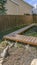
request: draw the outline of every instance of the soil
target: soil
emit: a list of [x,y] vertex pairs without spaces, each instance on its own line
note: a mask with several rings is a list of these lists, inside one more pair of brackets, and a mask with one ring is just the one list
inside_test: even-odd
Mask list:
[[21,49],[20,47],[18,48],[12,47],[9,51],[10,55],[6,58],[3,64],[4,65],[30,65],[31,61],[36,58],[37,58],[37,47],[30,46],[28,50],[27,48],[26,50],[25,45],[22,45]]

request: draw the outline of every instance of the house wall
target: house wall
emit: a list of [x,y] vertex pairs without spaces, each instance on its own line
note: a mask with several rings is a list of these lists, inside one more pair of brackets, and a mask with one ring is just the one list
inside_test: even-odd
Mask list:
[[32,7],[27,4],[24,2],[20,0],[19,1],[19,7],[20,5],[19,10],[19,14],[23,14],[22,15],[26,14],[30,14],[31,12]]
[[14,3],[8,0],[7,0],[7,4],[6,2],[5,6],[7,10],[6,13],[12,15],[18,15],[18,5],[17,5]]
[[30,12],[32,8],[32,7],[27,4],[21,0],[17,0],[19,1],[15,0],[17,1],[18,5],[13,2],[12,2],[9,0],[7,0],[7,2],[5,6],[7,10],[6,13],[12,15],[19,15],[30,14],[32,12]]

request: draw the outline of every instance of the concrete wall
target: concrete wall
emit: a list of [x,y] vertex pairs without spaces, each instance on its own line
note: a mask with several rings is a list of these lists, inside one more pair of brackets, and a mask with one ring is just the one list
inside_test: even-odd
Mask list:
[[25,3],[21,0],[17,0],[19,1],[15,0],[17,1],[18,5],[13,2],[9,0],[7,0],[7,2],[5,6],[7,10],[6,13],[12,15],[19,15],[30,14],[30,12],[32,8],[32,7]]

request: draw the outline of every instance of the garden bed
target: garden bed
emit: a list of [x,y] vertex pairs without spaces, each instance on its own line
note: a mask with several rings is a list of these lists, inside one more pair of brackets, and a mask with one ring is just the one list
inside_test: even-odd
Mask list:
[[30,36],[34,36],[37,37],[37,26],[34,26],[32,27],[25,32],[22,33],[22,35]]
[[23,27],[28,26],[24,24],[25,25],[22,25],[11,28],[8,30],[1,32],[0,33],[0,42],[3,36],[15,31]]

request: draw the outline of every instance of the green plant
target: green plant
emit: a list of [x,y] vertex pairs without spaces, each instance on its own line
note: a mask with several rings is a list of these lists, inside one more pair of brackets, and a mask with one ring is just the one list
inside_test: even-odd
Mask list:
[[6,41],[2,41],[0,44],[1,47],[6,47],[8,45],[8,41],[4,40]]
[[6,14],[6,11],[5,6],[4,6],[7,0],[0,0],[0,15],[2,15]]

